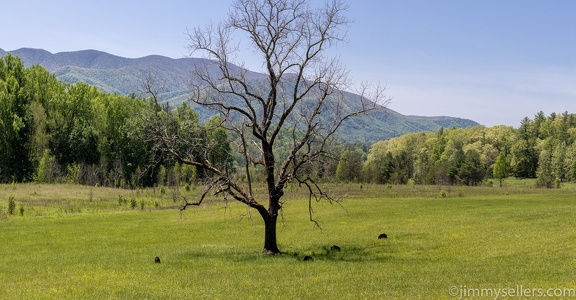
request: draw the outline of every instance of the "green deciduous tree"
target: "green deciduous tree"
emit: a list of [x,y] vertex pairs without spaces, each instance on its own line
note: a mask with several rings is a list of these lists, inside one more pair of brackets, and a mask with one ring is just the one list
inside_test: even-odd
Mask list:
[[222,125],[224,120],[218,116],[214,116],[204,125],[207,135],[207,148],[211,151],[206,155],[212,164],[220,169],[225,170],[230,173],[234,171],[232,151],[231,145],[227,131]]
[[548,150],[541,150],[539,158],[539,162],[537,170],[537,186],[542,187],[550,188],[554,187],[555,178],[553,172],[553,168],[551,155]]
[[30,107],[30,99],[25,92],[27,81],[24,66],[19,58],[9,54],[5,57],[0,59],[0,168],[0,182],[30,180],[33,174],[33,163],[30,155],[31,151],[31,147],[30,138],[33,133],[33,116]]
[[510,169],[510,165],[508,159],[507,152],[506,154],[506,149],[502,149],[498,157],[493,168],[493,177],[499,180],[499,186],[502,187],[503,185],[504,180],[509,176]]
[[565,138],[559,141],[554,150],[552,154],[552,170],[555,178],[558,182],[562,182],[566,180],[568,173],[569,166],[567,163],[566,151],[567,146],[566,146]]
[[50,155],[49,149],[45,149],[43,154],[39,162],[36,172],[36,181],[42,183],[53,183],[58,175],[58,169],[55,160],[54,156]]
[[355,151],[346,150],[342,154],[339,160],[336,171],[336,178],[341,181],[346,182],[354,182],[359,180],[361,176],[362,166],[363,162],[361,154]]

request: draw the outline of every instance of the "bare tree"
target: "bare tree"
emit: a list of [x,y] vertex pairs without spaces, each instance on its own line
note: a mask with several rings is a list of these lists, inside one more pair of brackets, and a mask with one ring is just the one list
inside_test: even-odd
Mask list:
[[[354,94],[342,91],[350,90],[346,71],[336,58],[328,58],[327,49],[343,41],[349,23],[343,15],[347,7],[342,1],[331,1],[320,7],[313,7],[310,0],[236,0],[227,19],[218,25],[194,29],[188,32],[191,54],[202,53],[207,60],[196,71],[197,79],[193,85],[191,100],[198,105],[211,109],[220,115],[222,121],[219,125],[237,138],[239,154],[243,159],[243,179],[239,180],[225,165],[212,163],[208,155],[188,155],[203,152],[196,148],[207,145],[158,131],[157,145],[183,163],[203,168],[213,175],[204,194],[197,203],[186,202],[182,209],[190,205],[200,205],[209,191],[224,194],[258,211],[265,224],[264,253],[278,253],[276,229],[278,214],[282,207],[284,191],[288,183],[295,181],[309,191],[309,202],[322,199],[333,200],[322,188],[316,179],[304,171],[307,166],[330,157],[328,145],[335,137],[336,130],[349,118],[384,107],[378,104],[382,89],[374,88],[369,98],[366,87]],[[242,68],[243,64],[232,60],[238,55],[238,37],[250,42],[251,49],[262,62],[262,75]],[[264,173],[267,195],[266,203],[256,198],[253,188],[254,170]],[[278,155],[281,136],[284,149],[282,156]],[[290,137],[290,142],[286,143],[286,136]]]

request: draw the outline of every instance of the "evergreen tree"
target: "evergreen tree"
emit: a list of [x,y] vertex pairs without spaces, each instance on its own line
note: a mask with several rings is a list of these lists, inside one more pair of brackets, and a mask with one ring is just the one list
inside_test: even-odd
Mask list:
[[484,179],[486,171],[484,166],[481,161],[480,155],[477,151],[473,150],[469,150],[465,152],[464,158],[458,171],[458,177],[463,184],[469,185],[473,186],[479,184]]

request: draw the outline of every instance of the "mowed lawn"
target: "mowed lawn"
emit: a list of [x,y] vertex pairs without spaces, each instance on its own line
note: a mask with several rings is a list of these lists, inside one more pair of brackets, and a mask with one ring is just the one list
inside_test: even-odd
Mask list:
[[[451,188],[410,186],[348,185],[332,187],[341,200],[340,204],[315,203],[314,214],[322,229],[315,228],[309,220],[307,199],[297,191],[286,203],[278,229],[279,245],[286,254],[271,256],[262,255],[263,229],[259,216],[242,205],[214,200],[205,206],[189,208],[181,213],[175,208],[169,192],[131,191],[61,185],[22,185],[0,185],[0,299],[374,299],[397,298],[453,299],[466,298],[479,289],[539,289],[543,291],[563,289],[564,296],[576,287],[576,193],[572,189],[542,190],[522,187],[494,188]],[[15,215],[7,215],[8,200],[11,195],[17,203]],[[331,245],[338,245],[342,251],[329,251]],[[387,233],[388,239],[376,239],[380,233]],[[481,298],[496,298],[485,291]],[[154,263],[155,255],[161,258],[161,264]],[[24,206],[24,216],[20,215],[19,206]],[[311,256],[314,260],[304,261],[303,256]],[[139,204],[132,209],[131,200]]]

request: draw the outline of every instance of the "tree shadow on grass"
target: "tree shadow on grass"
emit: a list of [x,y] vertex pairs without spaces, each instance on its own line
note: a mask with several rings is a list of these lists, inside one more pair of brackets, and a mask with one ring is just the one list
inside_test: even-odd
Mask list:
[[230,247],[207,250],[197,249],[188,251],[182,254],[182,259],[187,260],[224,260],[240,262],[259,261],[291,260],[302,261],[351,261],[349,262],[384,261],[390,259],[393,253],[389,246],[383,243],[375,243],[370,245],[342,246],[338,246],[339,250],[332,245],[318,245],[296,250],[290,250],[277,254],[266,254],[256,251],[247,251],[245,248],[241,249],[234,249]]
[[365,243],[332,245],[328,244],[317,244],[303,245],[299,248],[291,247],[280,247],[287,250],[279,254],[271,255],[264,254],[254,249],[254,252],[246,246],[237,247],[231,244],[225,244],[201,245],[194,249],[184,254],[185,259],[216,259],[241,262],[271,260],[277,260],[316,261],[370,262],[385,261],[403,259],[425,259],[425,253],[434,246],[430,244],[423,245],[418,242],[430,238],[425,234],[404,233],[387,239],[376,239]]
[[303,249],[299,251],[288,251],[281,254],[283,256],[291,257],[297,260],[306,261],[338,261],[357,262],[380,261],[385,261],[391,259],[394,252],[388,243],[373,243],[366,245],[344,245],[340,246],[334,245],[321,245],[313,246],[307,249]]

